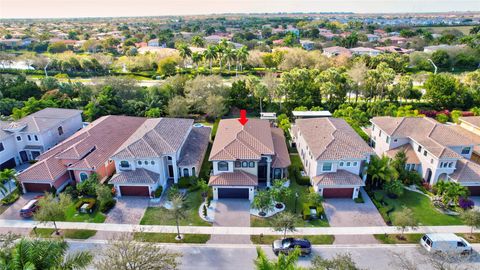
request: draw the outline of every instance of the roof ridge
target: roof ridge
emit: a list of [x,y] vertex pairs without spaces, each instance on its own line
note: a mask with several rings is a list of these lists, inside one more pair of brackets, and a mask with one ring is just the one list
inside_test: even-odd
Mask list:
[[265,148],[268,149],[270,148],[268,147],[259,140],[254,136],[244,129],[245,126],[243,126],[241,131],[239,132],[238,132],[236,136],[238,139],[238,136],[242,130],[243,132],[244,130],[246,134],[247,134],[257,142]]
[[334,130],[333,132],[329,134],[331,136],[332,140],[324,147],[323,151],[322,151],[316,156],[316,160],[318,160],[320,157],[335,140],[335,136],[332,135],[338,130],[335,125],[334,126],[330,118],[327,118],[327,122],[332,126]]
[[[402,120],[400,122],[395,128],[392,132],[390,136],[394,136],[393,135],[403,123],[406,118],[407,117],[402,117]],[[391,118],[393,118],[392,116]]]

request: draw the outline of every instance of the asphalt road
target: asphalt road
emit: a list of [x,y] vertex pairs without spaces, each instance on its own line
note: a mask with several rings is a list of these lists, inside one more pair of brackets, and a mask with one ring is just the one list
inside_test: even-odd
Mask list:
[[[309,266],[313,256],[319,255],[325,258],[331,258],[338,254],[349,253],[360,268],[365,269],[378,270],[391,269],[408,269],[401,266],[399,257],[407,259],[402,262],[412,262],[420,270],[434,269],[432,262],[422,249],[415,245],[402,245],[400,246],[390,245],[333,246],[316,246],[313,250],[315,255],[299,259],[299,265],[304,267]],[[180,269],[193,269],[197,270],[206,269],[240,270],[249,269],[254,269],[254,260],[256,256],[255,246],[251,245],[188,245],[164,245],[169,249],[183,254]],[[477,254],[480,249],[480,245],[475,245],[475,249],[477,253],[468,258],[464,258],[459,261],[455,261],[453,269],[480,269],[480,255]],[[108,246],[101,241],[96,243],[75,241],[70,243],[71,251],[86,250],[91,250],[98,255],[98,250]],[[270,247],[266,246],[262,246],[270,258],[275,258]]]

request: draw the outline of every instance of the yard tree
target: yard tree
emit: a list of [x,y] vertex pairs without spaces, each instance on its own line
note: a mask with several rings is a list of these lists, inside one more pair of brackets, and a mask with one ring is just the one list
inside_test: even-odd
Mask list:
[[16,183],[17,183],[16,172],[14,169],[4,169],[4,170],[0,172],[0,191],[4,196],[7,190],[5,183],[8,183],[8,191],[10,194],[11,190],[12,192],[10,182],[12,180]]
[[475,209],[470,209],[472,210],[467,210],[462,213],[461,216],[461,217],[465,224],[471,227],[470,235],[473,236],[473,230],[475,229],[479,229],[480,227],[480,211]]
[[287,231],[294,232],[295,230],[295,224],[296,216],[292,213],[288,211],[283,211],[283,212],[276,214],[273,218],[271,222],[271,225],[275,231],[283,232],[283,237],[286,238]]
[[192,56],[192,52],[187,43],[182,43],[177,46],[177,50],[179,51],[179,54],[182,59],[183,63],[183,66],[186,67],[186,59],[191,57]]
[[392,197],[395,197],[402,196],[404,192],[404,187],[401,181],[397,179],[392,179],[394,180],[389,181],[384,184],[384,189],[387,193],[389,195]]
[[178,64],[178,60],[174,57],[168,57],[159,61],[158,66],[157,73],[163,76],[172,76],[176,74],[176,68]]
[[353,91],[355,95],[355,103],[357,103],[359,94],[362,92],[361,90],[364,86],[368,68],[365,63],[366,62],[360,61],[356,61],[353,65],[348,72],[347,72],[354,84]]
[[291,195],[292,194],[291,189],[285,186],[286,180],[284,179],[277,179],[275,180],[274,180],[273,184],[270,190],[273,200],[278,203],[279,202],[283,202],[285,203]]
[[109,270],[113,269],[124,270],[142,270],[146,269],[157,270],[171,270],[178,269],[179,265],[179,260],[182,256],[180,253],[172,252],[163,247],[159,246],[132,240],[132,236],[125,235],[113,239],[109,241],[108,248],[103,249],[99,259],[94,263],[95,269],[102,270]]
[[424,84],[426,91],[424,97],[437,107],[439,109],[443,109],[450,108],[458,106],[461,101],[462,93],[462,86],[456,78],[449,74],[442,73],[432,75],[428,78]]
[[185,199],[183,195],[179,194],[173,196],[170,201],[171,203],[170,213],[173,218],[175,219],[177,230],[177,234],[176,239],[180,240],[182,237],[180,233],[179,225],[179,221],[186,218],[185,212],[186,210]]
[[442,50],[438,50],[434,52],[433,52],[431,56],[432,61],[439,67],[443,68],[447,68],[450,67],[451,63],[451,60],[449,55],[446,51]]
[[112,191],[110,187],[106,185],[97,185],[96,190],[95,189],[98,203],[99,202],[100,209],[103,213],[107,210],[113,205],[114,201]]
[[197,36],[193,36],[191,42],[192,45],[198,47],[202,47],[206,44],[205,43],[204,39],[200,36],[196,35]]
[[187,101],[184,97],[180,96],[175,96],[177,97],[172,98],[168,104],[167,108],[167,112],[170,117],[183,117],[188,116],[189,112],[189,106]]
[[285,105],[286,109],[290,111],[299,106],[304,106],[308,107],[317,106],[321,106],[321,101],[322,97],[318,89],[318,85],[315,81],[315,79],[319,74],[318,70],[312,69],[298,69],[296,68],[290,71],[282,73],[281,78],[281,82],[280,87],[282,92],[285,93]]
[[187,100],[191,106],[192,110],[196,112],[204,113],[209,106],[207,103],[208,96],[216,96],[227,97],[228,92],[226,87],[221,77],[219,76],[198,76],[193,79],[186,82],[185,87],[185,96]]
[[410,97],[413,90],[413,79],[408,75],[404,75],[399,78],[398,82],[395,86],[397,90],[397,96],[406,100]]
[[319,256],[315,256],[312,260],[312,266],[307,269],[312,270],[359,270],[359,269],[349,253],[344,253],[346,254],[339,254],[335,255],[332,259],[325,259]]
[[390,164],[390,160],[388,157],[384,156],[380,158],[375,156],[373,156],[367,166],[367,173],[370,177],[372,183],[370,183],[374,188],[378,188],[383,182],[388,182],[398,177],[398,173]]
[[266,255],[262,248],[257,247],[257,257],[254,262],[256,270],[300,270],[301,268],[296,266],[297,261],[300,254],[300,249],[296,249],[292,252],[287,255],[280,253],[278,256],[276,261],[271,261]]
[[400,238],[404,240],[404,233],[406,229],[410,228],[414,231],[418,226],[418,221],[414,215],[413,211],[409,208],[405,207],[403,207],[403,209],[399,212],[395,214],[394,224],[396,225],[401,232]]
[[55,229],[56,234],[58,235],[59,231],[57,227],[56,222],[65,220],[66,216],[66,209],[72,204],[72,200],[69,194],[61,193],[56,197],[49,193],[46,193],[43,197],[39,199],[38,204],[39,208],[34,214],[34,219],[43,223],[53,222]]
[[87,269],[93,261],[93,256],[89,251],[84,251],[73,253],[68,252],[69,246],[67,242],[58,240],[30,239],[24,238],[16,242],[9,248],[5,248],[0,254],[0,269],[12,270],[41,269],[54,269],[77,270]]
[[205,113],[209,116],[214,118],[218,118],[222,116],[227,112],[226,101],[224,97],[219,95],[211,95],[207,97],[206,102]]
[[274,208],[272,197],[270,191],[264,190],[262,190],[258,192],[258,193],[254,198],[252,203],[252,207],[255,209],[259,210],[260,214],[264,216],[265,215]]

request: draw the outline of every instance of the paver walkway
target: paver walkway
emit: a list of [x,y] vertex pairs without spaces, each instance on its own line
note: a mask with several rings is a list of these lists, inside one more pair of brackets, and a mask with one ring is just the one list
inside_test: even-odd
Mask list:
[[[215,219],[213,225],[215,227],[230,227],[234,226],[245,227],[250,227],[250,203],[248,200],[240,199],[221,199],[216,202],[215,215]],[[222,235],[216,234],[211,236],[211,238],[207,243],[224,244],[251,244],[250,235],[234,235],[230,234]]]
[[[343,227],[386,226],[386,224],[366,192],[362,189],[362,196],[365,202],[363,203],[356,203],[351,199],[326,199],[323,204],[330,226],[335,227]],[[379,242],[371,235],[354,235],[356,236],[335,235],[335,239],[334,244],[374,244]]]

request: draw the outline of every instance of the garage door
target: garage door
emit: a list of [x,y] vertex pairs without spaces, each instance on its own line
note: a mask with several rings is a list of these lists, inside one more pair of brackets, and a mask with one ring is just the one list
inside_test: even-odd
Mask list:
[[148,186],[120,186],[120,191],[122,196],[149,196],[149,191]]
[[469,187],[468,187],[471,196],[480,196],[480,186],[471,186]]
[[0,170],[15,168],[16,164],[15,160],[16,159],[12,158],[10,159],[5,162],[1,164],[0,165]]
[[248,199],[249,197],[249,188],[219,188],[218,191],[218,197],[219,199],[224,198],[245,199]]
[[44,192],[49,191],[51,187],[50,184],[36,183],[23,183],[24,186],[26,190],[26,192]]
[[354,189],[352,188],[325,188],[323,191],[323,197],[326,198],[352,198]]

